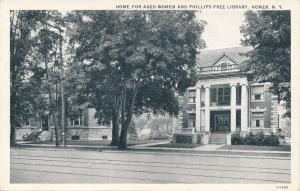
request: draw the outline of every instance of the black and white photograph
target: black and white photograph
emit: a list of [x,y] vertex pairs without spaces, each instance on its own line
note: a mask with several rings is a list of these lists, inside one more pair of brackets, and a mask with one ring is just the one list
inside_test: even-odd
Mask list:
[[199,185],[212,184],[221,186],[225,184],[273,185],[273,190],[290,190],[292,181],[292,151],[299,149],[292,143],[292,130],[298,126],[292,121],[292,97],[295,86],[291,85],[292,10],[273,5],[232,5],[199,4],[177,5],[153,4],[145,7],[138,5],[113,4],[111,9],[74,9],[66,7],[59,9],[8,9],[9,25],[6,29],[9,33],[9,80],[8,97],[9,101],[8,122],[9,141],[8,180],[10,185],[67,184],[124,184],[175,185],[190,184]]

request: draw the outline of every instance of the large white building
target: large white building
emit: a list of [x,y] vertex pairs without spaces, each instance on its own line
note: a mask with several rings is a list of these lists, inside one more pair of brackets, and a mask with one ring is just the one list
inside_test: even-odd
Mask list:
[[178,118],[178,124],[173,137],[175,142],[199,143],[202,136],[202,141],[212,143],[217,143],[221,144],[228,143],[228,137],[230,137],[230,133],[237,132],[244,134],[250,132],[256,133],[261,131],[267,134],[273,132],[275,133],[279,131],[280,117],[278,110],[279,105],[276,97],[269,92],[270,83],[259,83],[248,81],[245,74],[243,61],[247,59],[243,54],[252,49],[249,47],[238,47],[234,48],[202,51],[197,59],[198,65],[199,79],[194,87],[190,87],[183,98],[182,105],[183,109]]

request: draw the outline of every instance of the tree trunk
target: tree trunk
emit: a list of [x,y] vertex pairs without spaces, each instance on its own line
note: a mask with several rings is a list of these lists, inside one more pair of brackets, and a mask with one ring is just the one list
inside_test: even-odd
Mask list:
[[120,138],[119,143],[119,149],[126,149],[127,147],[127,140],[128,130],[128,126],[126,127],[127,126],[122,126]]
[[[10,146],[14,146],[16,143],[16,127],[14,123],[12,121],[10,124]],[[11,119],[13,118],[12,116]]]
[[12,86],[11,89],[12,87],[10,101],[11,106],[10,111],[10,146],[14,146],[16,142],[16,137],[15,139],[16,131],[17,120],[16,118],[17,112],[15,106],[16,108],[16,100],[17,98],[15,90],[14,90]]
[[119,149],[126,149],[127,145],[127,142],[128,130],[132,119],[133,111],[131,108],[128,112],[127,117],[127,118],[124,124],[122,124],[121,134],[120,136],[119,145]]
[[[130,105],[130,107],[129,108],[125,108],[125,104],[126,105],[124,102],[124,108],[122,108],[128,110],[126,111],[127,115],[126,116],[126,120],[124,121],[123,119],[122,123],[121,132],[119,143],[119,149],[126,149],[127,145],[127,141],[128,131],[132,118],[134,105],[137,93],[138,89],[134,90]],[[126,96],[125,97],[126,99]]]
[[119,135],[120,127],[119,129],[120,123],[120,114],[121,110],[120,97],[116,96],[111,100],[113,104],[112,107],[112,139],[111,146],[118,146],[119,142]]
[[111,146],[118,146],[119,142],[119,119],[116,113],[113,114],[112,123],[112,137]]
[[46,58],[46,54],[45,56],[45,62],[46,74],[46,78],[48,82],[47,86],[49,97],[49,105],[50,105],[49,109],[50,119],[53,119],[53,121],[55,129],[55,139],[56,137],[55,143],[56,147],[59,147],[59,137],[57,123],[56,116],[52,108],[53,106],[53,100],[51,88],[49,82],[48,66]]

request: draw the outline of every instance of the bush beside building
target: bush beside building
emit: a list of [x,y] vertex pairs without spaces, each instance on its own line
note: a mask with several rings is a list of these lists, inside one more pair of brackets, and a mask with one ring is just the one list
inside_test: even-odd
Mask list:
[[231,134],[231,144],[234,145],[248,145],[267,146],[278,146],[279,144],[279,136],[276,135],[272,133],[270,134],[263,134],[261,131],[260,133],[254,134],[253,133],[249,133],[245,135],[244,136],[238,133],[235,133]]

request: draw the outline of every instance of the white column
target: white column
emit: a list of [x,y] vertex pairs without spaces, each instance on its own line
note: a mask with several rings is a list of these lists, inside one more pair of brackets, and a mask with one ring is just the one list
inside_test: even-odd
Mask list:
[[231,103],[230,101],[231,105],[231,132],[235,132],[236,130],[236,84],[230,84],[231,86]]
[[241,97],[241,131],[248,131],[248,97],[247,88],[246,84],[242,84]]
[[200,132],[200,106],[201,108],[200,103],[200,91],[201,91],[200,87],[197,87],[196,90],[196,125],[195,123],[196,127],[196,131],[199,132]]
[[205,86],[205,131],[210,131],[210,108],[209,110],[210,104],[210,86]]

